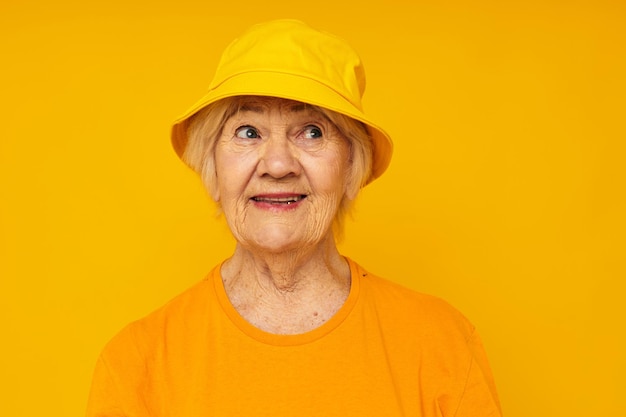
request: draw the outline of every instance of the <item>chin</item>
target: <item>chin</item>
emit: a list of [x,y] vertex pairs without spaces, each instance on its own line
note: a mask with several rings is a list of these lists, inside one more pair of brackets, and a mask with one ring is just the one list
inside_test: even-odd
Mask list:
[[280,253],[302,249],[303,249],[311,244],[305,241],[265,236],[262,238],[258,238],[254,240],[252,247],[260,251],[274,253]]
[[304,250],[315,246],[319,244],[324,240],[322,236],[311,235],[298,233],[292,230],[279,227],[274,227],[270,229],[263,231],[263,229],[258,230],[256,234],[248,239],[243,240],[250,243],[245,245],[260,251],[272,253],[282,253],[291,251]]

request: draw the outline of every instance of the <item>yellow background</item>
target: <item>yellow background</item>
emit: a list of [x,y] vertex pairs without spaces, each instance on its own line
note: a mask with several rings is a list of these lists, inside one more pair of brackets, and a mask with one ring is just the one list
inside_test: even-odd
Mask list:
[[0,127],[0,416],[82,416],[94,363],[105,342],[123,325],[151,311],[199,279],[232,250],[232,241],[194,174],[178,161],[169,145],[169,124],[205,91],[222,48],[252,23],[283,17],[296,17],[346,38],[361,53],[369,78],[364,106],[395,137],[396,149],[390,170],[365,190],[340,249],[375,273],[449,300],[476,324],[486,344],[506,417],[626,415],[625,270],[625,209],[626,3],[622,1],[351,1],[267,2],[245,0],[217,3],[211,0],[143,1],[3,1],[0,9],[1,82]]

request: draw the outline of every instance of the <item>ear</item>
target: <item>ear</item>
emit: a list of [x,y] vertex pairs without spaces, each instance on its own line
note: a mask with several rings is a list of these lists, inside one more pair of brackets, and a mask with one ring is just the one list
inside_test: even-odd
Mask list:
[[209,193],[212,199],[217,203],[220,201],[220,194],[218,185],[217,176],[216,177],[215,175],[210,184],[207,184]]
[[205,188],[208,192],[212,199],[216,202],[220,202],[220,195],[218,183],[217,173],[215,168],[215,164],[213,159],[206,159],[201,171],[201,175],[203,184]]
[[359,186],[355,184],[346,183],[346,186],[345,195],[349,200],[354,201],[356,198],[360,190]]
[[351,158],[345,172],[345,178],[344,191],[345,197],[352,201],[355,200],[360,190],[361,186],[358,182],[356,177],[354,168],[353,164],[355,164]]

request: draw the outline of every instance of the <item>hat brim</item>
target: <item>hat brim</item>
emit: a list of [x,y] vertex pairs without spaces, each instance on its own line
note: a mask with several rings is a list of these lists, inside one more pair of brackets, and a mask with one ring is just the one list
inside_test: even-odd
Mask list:
[[285,73],[269,71],[255,71],[236,74],[212,89],[203,97],[184,115],[173,123],[171,140],[174,148],[179,157],[183,155],[187,142],[187,132],[190,118],[203,108],[212,103],[228,97],[253,95],[275,97],[293,100],[317,106],[343,114],[364,123],[367,127],[373,142],[373,152],[372,171],[368,183],[379,177],[389,166],[393,150],[393,145],[389,135],[380,127],[372,121],[359,109],[338,93],[322,83],[308,77]]

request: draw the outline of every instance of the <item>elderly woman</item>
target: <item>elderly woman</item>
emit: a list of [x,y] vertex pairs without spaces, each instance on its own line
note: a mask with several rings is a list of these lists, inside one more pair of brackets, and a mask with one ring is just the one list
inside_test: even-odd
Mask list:
[[298,21],[282,20],[253,26],[225,50],[208,93],[174,125],[172,136],[176,153],[201,176],[211,197],[217,202],[238,244],[232,256],[213,269],[204,280],[146,317],[127,326],[104,349],[96,367],[87,416],[275,416],[470,416],[477,417],[500,416],[499,403],[484,352],[474,328],[461,314],[439,299],[415,292],[375,276],[338,252],[333,234],[361,188],[382,174],[388,165],[393,147],[387,134],[360,110],[365,80],[359,57],[343,40],[315,30]]

